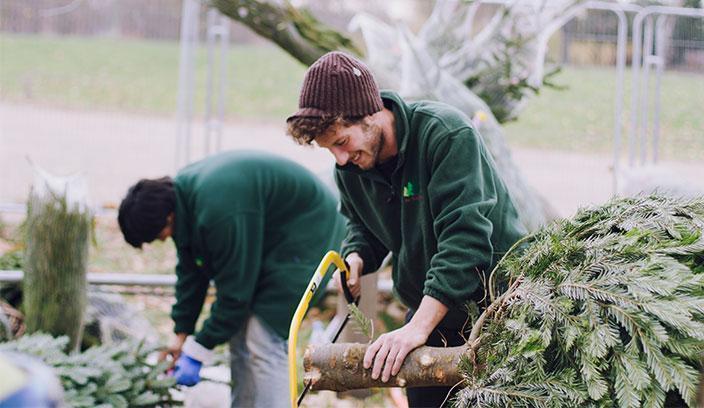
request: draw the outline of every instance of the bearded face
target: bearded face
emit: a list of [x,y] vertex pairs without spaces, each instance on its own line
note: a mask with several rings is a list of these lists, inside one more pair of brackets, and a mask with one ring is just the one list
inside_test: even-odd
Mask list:
[[321,147],[328,149],[333,155],[338,165],[342,166],[351,163],[363,170],[369,170],[378,164],[380,160],[379,157],[384,145],[384,140],[381,126],[372,122],[369,118],[365,118],[364,120],[356,124],[348,126],[341,124],[336,125],[323,135],[316,138],[316,143]]

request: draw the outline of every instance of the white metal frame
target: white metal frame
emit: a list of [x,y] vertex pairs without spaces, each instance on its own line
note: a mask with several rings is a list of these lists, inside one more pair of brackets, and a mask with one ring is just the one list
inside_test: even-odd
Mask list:
[[[663,34],[665,18],[672,16],[695,17],[704,17],[704,9],[657,6],[651,6],[642,9],[636,14],[633,24],[632,95],[631,104],[631,126],[629,136],[629,165],[633,167],[637,164],[644,165],[650,160],[654,165],[659,160],[659,151],[661,79],[665,63],[665,51]],[[653,65],[656,69],[656,82],[654,96],[652,147],[649,158],[647,146],[647,135],[649,120],[649,111],[648,107],[649,97],[648,86],[650,71]],[[657,37],[653,50],[653,31]],[[640,162],[636,163],[639,155]]]
[[[203,153],[207,155],[221,151],[227,74],[227,55],[229,50],[230,20],[214,8],[209,8],[206,14],[206,37],[205,42],[207,54],[204,132],[202,141]],[[177,123],[175,157],[175,171],[192,161],[194,104],[195,84],[195,53],[199,45],[199,24],[201,13],[201,3],[197,0],[183,0],[182,13],[177,112]]]
[[[589,1],[577,5],[569,9],[562,19],[556,21],[553,26],[543,32],[544,33],[539,42],[542,51],[547,47],[549,38],[559,29],[579,14],[587,10],[603,10],[612,12],[618,17],[617,40],[617,56],[616,60],[617,78],[614,99],[614,121],[613,138],[614,142],[612,172],[612,190],[614,194],[617,192],[617,181],[619,169],[619,159],[622,137],[621,133],[622,127],[622,116],[624,101],[624,75],[626,64],[626,49],[628,38],[628,21],[626,15],[627,12],[637,12],[641,10],[641,7],[635,5],[600,1]],[[544,55],[544,52],[539,52],[536,55]]]

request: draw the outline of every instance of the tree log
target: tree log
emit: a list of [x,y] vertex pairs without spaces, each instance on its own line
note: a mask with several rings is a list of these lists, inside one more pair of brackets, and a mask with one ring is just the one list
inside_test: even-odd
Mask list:
[[406,358],[398,374],[385,383],[381,379],[373,380],[371,376],[371,369],[363,369],[363,358],[367,348],[368,344],[341,343],[337,344],[311,345],[307,348],[304,357],[304,382],[311,381],[311,390],[321,390],[344,391],[355,389],[383,387],[416,387],[439,386],[453,386],[460,383],[463,379],[458,369],[460,358],[469,350],[466,345],[455,347],[421,347],[411,352]]

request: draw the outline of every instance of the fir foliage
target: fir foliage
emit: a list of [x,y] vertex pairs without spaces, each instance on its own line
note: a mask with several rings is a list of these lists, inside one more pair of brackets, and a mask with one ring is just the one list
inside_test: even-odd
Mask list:
[[688,201],[655,196],[615,199],[603,206],[580,211],[573,219],[559,221],[527,238],[521,250],[510,253],[500,262],[491,281],[509,281],[508,290],[494,300],[493,315],[483,320],[481,331],[461,366],[467,382],[455,401],[458,406],[495,407],[553,407],[574,406],[663,407],[673,396],[681,403],[696,406],[696,388],[704,348],[704,197]]
[[48,332],[55,336],[68,335],[70,339],[69,347],[74,350],[80,343],[83,328],[87,286],[86,277],[86,269],[88,258],[88,245],[92,222],[92,215],[82,204],[69,202],[66,194],[57,194],[47,187],[44,194],[32,192],[28,203],[25,230],[26,249],[24,254],[23,305],[28,332]]
[[173,400],[170,391],[175,385],[174,377],[166,376],[164,372],[170,363],[166,361],[158,364],[149,364],[146,358],[157,349],[133,341],[91,348],[81,353],[66,354],[64,351],[70,339],[65,336],[54,338],[46,334],[39,333],[31,335],[26,335],[12,342],[0,344],[0,352],[17,352],[37,357],[50,366],[58,377],[64,390],[64,398],[68,407],[162,407],[182,404]]
[[13,250],[0,255],[0,270],[20,270],[23,268],[24,262],[23,252],[20,250]]

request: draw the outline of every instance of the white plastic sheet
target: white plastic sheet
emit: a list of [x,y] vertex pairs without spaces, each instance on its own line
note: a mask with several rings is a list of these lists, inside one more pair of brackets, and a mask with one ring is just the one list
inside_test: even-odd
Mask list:
[[81,213],[85,213],[89,211],[88,189],[86,179],[82,172],[67,176],[57,176],[52,174],[33,163],[30,162],[34,171],[34,182],[32,188],[33,195],[42,200],[48,197],[65,197],[67,207]]

